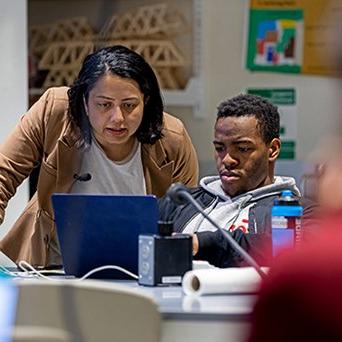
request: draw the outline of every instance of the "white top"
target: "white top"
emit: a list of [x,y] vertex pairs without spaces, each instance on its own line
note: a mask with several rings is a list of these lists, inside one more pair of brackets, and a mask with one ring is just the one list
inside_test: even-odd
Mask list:
[[81,169],[78,175],[83,175],[88,173],[91,175],[91,179],[87,181],[82,181],[76,180],[73,185],[71,191],[73,193],[115,194],[127,194],[146,195],[146,188],[141,156],[141,144],[137,141],[130,155],[125,160],[118,162],[114,162],[108,158],[103,150],[97,142],[95,138],[93,138],[90,149],[85,152],[82,162]]

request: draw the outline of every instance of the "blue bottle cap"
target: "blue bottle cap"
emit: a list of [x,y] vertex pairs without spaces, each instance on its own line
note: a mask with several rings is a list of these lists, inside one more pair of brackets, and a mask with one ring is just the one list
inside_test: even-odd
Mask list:
[[281,197],[293,197],[294,194],[293,193],[291,190],[283,190],[281,193]]

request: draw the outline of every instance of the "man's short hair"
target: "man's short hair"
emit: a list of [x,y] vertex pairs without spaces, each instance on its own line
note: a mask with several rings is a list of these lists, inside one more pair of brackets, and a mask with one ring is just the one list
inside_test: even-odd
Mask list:
[[220,103],[218,107],[217,119],[225,117],[255,116],[258,122],[258,128],[265,143],[269,143],[275,138],[279,138],[280,122],[278,108],[265,99],[259,96],[247,94],[241,94]]

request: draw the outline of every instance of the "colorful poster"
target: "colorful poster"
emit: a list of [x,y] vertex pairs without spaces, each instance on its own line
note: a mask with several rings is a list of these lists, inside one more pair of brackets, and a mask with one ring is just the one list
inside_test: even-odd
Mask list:
[[249,88],[246,93],[261,96],[267,99],[278,107],[280,115],[280,137],[282,144],[279,159],[284,159],[291,160],[296,159],[296,151],[297,129],[297,115],[296,92],[294,88]]
[[276,71],[294,73],[300,73],[302,62],[303,40],[303,10],[288,10],[284,11],[270,10],[258,10],[250,12],[250,24],[247,65],[249,69],[263,71]]
[[250,0],[249,23],[247,55],[247,68],[253,71],[267,71],[293,73],[299,73],[335,76],[341,73],[342,65],[341,59],[342,44],[339,39],[340,25],[342,21],[342,0]]

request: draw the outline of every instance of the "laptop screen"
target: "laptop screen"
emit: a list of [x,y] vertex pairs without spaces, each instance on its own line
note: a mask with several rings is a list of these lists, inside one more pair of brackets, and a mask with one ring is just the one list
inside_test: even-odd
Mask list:
[[[122,267],[136,274],[138,270],[138,235],[143,234],[157,234],[159,213],[156,197],[149,195],[145,196],[125,195],[103,195],[81,194],[54,194],[52,198],[58,235],[65,273],[80,277],[94,268],[106,265],[114,265]],[[110,271],[97,276],[102,278],[126,278],[127,276],[116,271]]]

